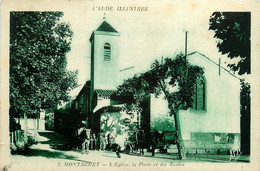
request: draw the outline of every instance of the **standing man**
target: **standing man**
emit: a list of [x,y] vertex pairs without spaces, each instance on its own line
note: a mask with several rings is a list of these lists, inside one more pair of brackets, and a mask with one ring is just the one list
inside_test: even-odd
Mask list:
[[107,137],[107,149],[110,150],[111,148],[111,132],[108,132]]
[[80,127],[79,133],[82,144],[82,154],[88,154],[89,150],[90,138],[90,129],[85,129],[87,128],[83,127],[81,129]]
[[99,141],[100,139],[99,144],[99,149],[101,150],[105,150],[105,136],[103,130],[101,130],[101,132],[99,134]]
[[95,135],[93,131],[90,131],[90,148],[91,150],[95,150],[96,148],[96,147],[95,144],[96,146],[95,140],[96,142],[96,138]]
[[140,148],[140,154],[143,155],[144,155],[144,147],[145,137],[144,130],[142,129],[138,131],[137,134],[137,146],[139,150]]

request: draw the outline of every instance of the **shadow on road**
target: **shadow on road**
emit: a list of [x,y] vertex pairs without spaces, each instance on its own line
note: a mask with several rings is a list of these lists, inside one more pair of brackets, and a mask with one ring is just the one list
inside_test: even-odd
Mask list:
[[[71,146],[72,145],[68,143],[68,137],[65,136],[61,134],[53,132],[40,132],[39,135],[44,137],[48,139],[47,141],[41,142],[39,143],[43,144],[47,144],[49,145],[51,149],[60,150],[62,151],[58,152],[60,151],[50,151],[42,149],[29,149],[29,150],[26,155],[29,156],[40,156],[50,158],[69,159],[67,160],[81,161],[76,157],[68,155],[64,155],[64,152],[72,150]],[[187,158],[184,162],[210,162],[225,163],[230,162],[229,157],[231,156],[227,155],[208,155],[190,154],[186,154]],[[141,157],[152,158],[165,159],[169,159],[175,161],[179,161],[178,154],[174,153],[175,154],[162,154],[158,153],[154,155],[153,157],[151,153],[145,153],[145,155],[141,155],[138,153],[130,153],[132,154],[122,153],[124,154],[132,156]],[[249,156],[241,156],[234,162],[249,162]],[[117,158],[116,154],[114,152],[115,156],[107,155],[102,155],[102,156],[110,158]],[[83,161],[81,162],[85,162],[87,161]]]
[[49,159],[64,159],[76,161],[90,163],[92,162],[81,160],[74,156],[64,154],[64,152],[52,151],[40,149],[28,149],[21,155],[25,155],[27,157],[45,157]]
[[39,135],[49,139],[48,141],[41,142],[41,144],[49,144],[52,149],[67,151],[72,149],[71,145],[68,142],[67,137],[66,137],[63,135],[58,133],[52,132],[43,132],[39,133]]
[[39,134],[40,135],[38,136],[48,138],[43,141],[41,141],[38,143],[49,145],[50,148],[55,150],[49,150],[36,145],[34,148],[28,148],[19,153],[18,155],[20,155],[28,157],[44,157],[50,159],[60,159],[71,160],[81,162],[91,163],[91,162],[83,160],[80,160],[78,157],[71,155],[64,154],[67,152],[65,151],[71,150],[71,146],[67,143],[66,139],[67,138],[62,135],[57,133],[51,132],[39,132]]

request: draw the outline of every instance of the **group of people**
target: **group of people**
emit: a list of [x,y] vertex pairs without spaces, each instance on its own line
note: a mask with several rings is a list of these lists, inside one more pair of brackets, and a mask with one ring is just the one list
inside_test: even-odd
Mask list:
[[[127,147],[130,147],[130,151],[136,150],[140,150],[140,154],[143,155],[144,153],[144,148],[148,146],[152,147],[152,156],[154,156],[155,149],[159,141],[163,141],[164,139],[164,133],[161,133],[161,134],[157,131],[155,131],[148,136],[148,139],[145,132],[136,128],[132,131],[123,130],[114,128],[106,131],[102,130],[98,133],[94,133],[91,129],[87,129],[84,124],[78,131],[80,145],[82,149],[82,153],[86,154],[91,150],[112,150],[116,152],[117,157],[121,158],[120,151],[122,151]],[[127,145],[127,141],[132,143],[128,144],[128,146]],[[129,136],[130,133],[133,136]]]
[[79,128],[77,133],[78,137],[79,146],[81,146],[82,151],[85,155],[86,154],[90,151],[88,150],[104,150],[105,148],[105,141],[103,131],[101,131],[97,136],[91,129],[87,129],[85,126],[81,126],[83,127]]
[[[116,152],[117,157],[121,158],[120,151],[124,150],[125,146],[125,143],[128,138],[128,134],[127,131],[124,131],[120,130],[120,133],[115,130],[117,129],[111,129],[113,130],[104,132],[104,130],[102,130],[98,133],[94,133],[91,129],[87,129],[83,124],[77,131],[79,143],[80,148],[82,149],[82,153],[84,154],[88,154],[90,149],[91,150],[112,150]],[[140,131],[136,130],[136,142],[139,147],[141,147],[141,153],[144,154],[143,150],[144,146],[142,145],[144,140],[143,135],[144,137],[144,131],[142,130]]]
[[115,145],[116,138],[116,134],[112,132],[107,133],[107,136],[103,130],[102,130],[98,133],[94,133],[91,129],[87,129],[83,124],[77,131],[78,143],[79,141],[78,148],[80,145],[80,149],[81,147],[83,153],[86,154],[90,151],[88,150],[103,150],[107,149],[108,150],[112,149],[113,145],[114,143]]

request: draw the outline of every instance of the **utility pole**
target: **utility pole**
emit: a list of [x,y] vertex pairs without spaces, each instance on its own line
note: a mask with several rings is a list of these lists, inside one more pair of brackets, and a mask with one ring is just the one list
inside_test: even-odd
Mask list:
[[185,31],[185,60],[187,56],[187,37],[188,31]]
[[186,79],[188,74],[187,61],[187,43],[188,31],[184,30],[185,32],[185,58],[184,56],[185,62],[185,78],[183,79]]
[[[172,111],[176,110],[175,111],[174,114],[175,130],[177,139],[177,143],[176,143],[178,151],[179,157],[179,159],[184,160],[186,159],[186,155],[184,142],[182,136],[181,128],[180,123],[179,111],[182,110],[182,105],[181,105],[175,110],[174,107],[173,105],[171,109]],[[187,58],[187,34],[188,32],[184,30],[185,32],[185,51],[184,60],[184,64],[183,68],[181,68],[181,78],[184,83],[185,84],[187,80],[188,73]]]

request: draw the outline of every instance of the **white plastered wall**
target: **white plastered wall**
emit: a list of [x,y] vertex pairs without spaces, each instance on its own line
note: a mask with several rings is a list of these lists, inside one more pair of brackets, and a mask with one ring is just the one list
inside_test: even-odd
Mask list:
[[[219,66],[213,63],[205,57],[198,53],[194,53],[188,57],[189,62],[195,65],[198,65],[204,68],[204,76],[206,80],[206,111],[198,111],[193,109],[183,110],[180,111],[180,120],[181,128],[183,135],[183,139],[189,139],[190,133],[193,132],[223,133],[240,133],[240,83],[239,79],[235,77],[226,71],[222,68],[219,76]],[[163,113],[168,114],[168,104],[161,95],[157,100],[153,95],[151,98],[151,117],[158,115],[159,113]]]

